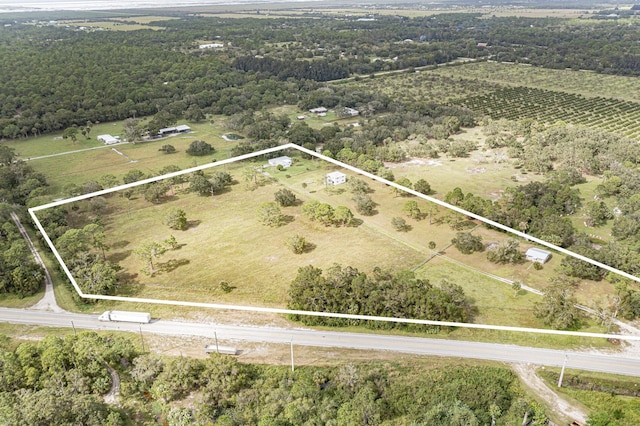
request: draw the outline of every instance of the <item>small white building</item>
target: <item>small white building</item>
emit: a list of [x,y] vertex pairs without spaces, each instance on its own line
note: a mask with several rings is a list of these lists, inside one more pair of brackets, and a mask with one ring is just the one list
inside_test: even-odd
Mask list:
[[329,185],[337,185],[342,184],[346,182],[346,175],[343,173],[339,172],[335,171],[337,172],[332,172],[327,174],[326,177],[326,184]]
[[102,142],[107,145],[110,145],[120,143],[121,141],[120,137],[116,136],[113,136],[109,134],[102,134],[104,135],[99,135],[97,136],[97,140]]
[[220,43],[209,43],[205,44],[199,44],[199,49],[216,49],[223,48],[224,46],[224,44]]
[[327,109],[328,108],[322,107],[318,107],[316,108],[310,109],[309,112],[318,114],[325,113],[326,115]]
[[345,107],[344,110],[347,115],[354,117],[359,115],[359,111],[353,108],[347,107]]
[[292,160],[290,157],[286,156],[280,156],[282,157],[273,158],[268,160],[268,162],[269,166],[273,166],[276,167],[281,165],[283,168],[287,168],[291,166],[292,164]]
[[191,128],[187,125],[180,125],[176,126],[176,132],[181,133],[187,133],[191,132]]
[[543,264],[547,262],[551,257],[551,252],[541,249],[533,247],[528,249],[525,254],[526,260],[533,262],[537,262]]

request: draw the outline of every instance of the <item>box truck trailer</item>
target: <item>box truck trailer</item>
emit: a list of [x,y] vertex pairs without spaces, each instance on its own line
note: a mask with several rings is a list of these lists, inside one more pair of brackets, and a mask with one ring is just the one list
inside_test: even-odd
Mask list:
[[142,312],[118,311],[107,311],[99,316],[99,320],[102,321],[130,322],[141,323],[150,323],[151,319],[150,313]]

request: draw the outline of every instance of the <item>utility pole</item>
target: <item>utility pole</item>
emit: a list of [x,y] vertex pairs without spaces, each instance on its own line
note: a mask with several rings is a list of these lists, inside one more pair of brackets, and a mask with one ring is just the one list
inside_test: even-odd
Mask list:
[[562,386],[562,382],[566,365],[568,356],[566,353],[565,356],[561,372],[558,383],[558,387],[560,388]]
[[144,344],[143,333],[142,335],[141,325],[139,325],[139,329],[141,338],[142,352],[144,353],[145,351]]
[[214,334],[216,349],[216,353],[220,354],[219,353],[218,341],[217,336],[217,331],[214,330]]
[[71,321],[72,327],[74,331],[74,335],[77,335],[77,332],[74,324],[73,321]]
[[294,371],[294,353],[293,348],[292,337],[290,342],[291,360],[291,369],[293,373]]

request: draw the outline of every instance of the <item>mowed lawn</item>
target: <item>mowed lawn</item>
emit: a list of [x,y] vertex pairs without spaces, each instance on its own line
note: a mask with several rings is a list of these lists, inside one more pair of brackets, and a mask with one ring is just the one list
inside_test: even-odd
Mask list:
[[[310,221],[302,215],[300,206],[283,208],[283,213],[288,216],[288,223],[278,228],[267,227],[259,222],[257,212],[261,203],[274,200],[274,193],[283,186],[274,182],[249,192],[242,183],[237,183],[226,193],[212,197],[201,197],[191,194],[180,194],[172,201],[159,205],[151,205],[140,198],[130,201],[116,196],[109,200],[116,212],[106,218],[108,240],[114,248],[108,253],[112,260],[118,260],[130,282],[123,290],[125,294],[151,298],[278,307],[285,307],[288,287],[302,265],[312,265],[325,269],[336,263],[352,266],[369,273],[376,266],[397,270],[414,268],[424,260],[426,254],[415,250],[366,226],[342,228],[326,227]],[[181,246],[178,250],[169,251],[158,260],[158,272],[149,277],[140,272],[144,264],[133,252],[145,242],[164,240],[173,234]],[[163,217],[169,209],[182,208],[193,225],[186,231],[174,231],[163,224]],[[293,254],[285,245],[287,237],[294,234],[301,234],[316,247],[309,252],[299,255]],[[219,282],[225,280],[234,288],[228,295],[220,290]],[[240,171],[231,170],[233,176],[241,181]],[[300,197],[306,201],[312,197]]]

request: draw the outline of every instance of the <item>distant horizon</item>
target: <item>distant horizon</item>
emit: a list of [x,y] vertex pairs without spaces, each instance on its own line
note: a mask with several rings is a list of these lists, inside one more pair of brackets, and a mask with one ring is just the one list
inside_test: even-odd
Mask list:
[[88,0],[54,0],[50,1],[46,0],[3,0],[0,4],[0,14],[5,13],[53,12],[58,11],[87,11],[144,9],[177,8],[236,5],[242,4],[251,5],[282,3],[301,3],[318,2],[324,0]]

